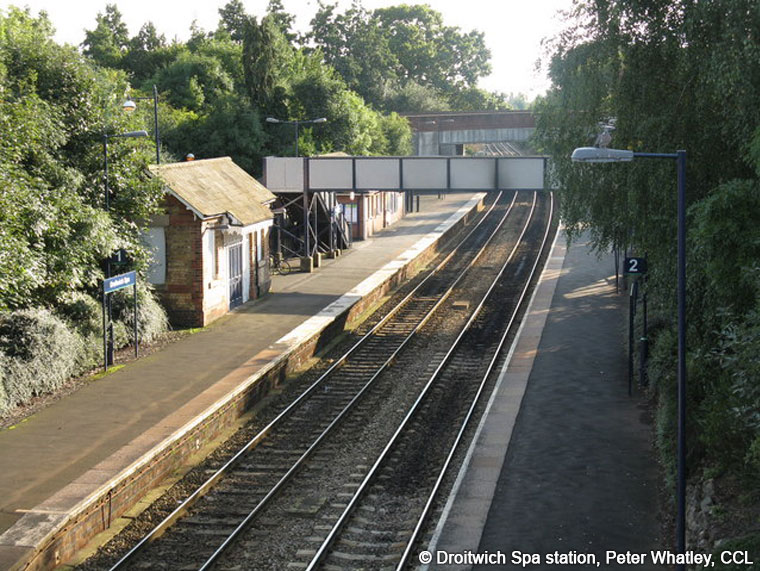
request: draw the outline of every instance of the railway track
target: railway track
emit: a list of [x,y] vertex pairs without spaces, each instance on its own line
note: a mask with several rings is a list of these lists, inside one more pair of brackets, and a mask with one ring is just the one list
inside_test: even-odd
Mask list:
[[540,255],[548,241],[553,208],[551,202],[534,206],[530,218],[538,223],[526,225],[524,234],[503,266],[500,279],[494,282],[446,357],[432,375],[419,397],[365,477],[305,569],[349,569],[352,562],[360,561],[362,569],[403,569],[414,560],[416,546],[454,456],[482,395],[487,390],[502,349],[538,266]]
[[[111,569],[206,569],[210,568],[267,569],[306,566],[298,563],[321,550],[310,546],[332,535],[337,537],[335,513],[350,506],[343,503],[368,478],[387,478],[385,474],[376,476],[375,459],[410,403],[424,393],[437,394],[446,402],[446,391],[424,389],[420,380],[439,376],[441,370],[453,370],[450,346],[466,323],[468,331],[488,331],[493,325],[482,310],[472,313],[461,308],[475,307],[497,275],[505,274],[504,252],[512,251],[513,269],[526,264],[530,254],[521,254],[519,228],[527,233],[538,199],[516,194],[496,200],[488,213],[454,251],[293,402],[244,445],[239,452],[217,470],[171,514],[114,564]],[[400,376],[415,379],[404,383],[396,382]],[[456,366],[472,371],[472,362]],[[431,409],[430,403],[415,408]]]

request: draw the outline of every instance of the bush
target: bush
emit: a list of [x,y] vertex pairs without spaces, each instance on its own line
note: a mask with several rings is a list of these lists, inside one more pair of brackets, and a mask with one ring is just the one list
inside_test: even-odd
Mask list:
[[80,374],[98,365],[103,360],[102,339],[102,313],[101,304],[93,298],[83,292],[69,292],[60,302],[56,309],[56,314],[67,321],[70,326],[77,331],[81,340],[81,350],[77,357],[77,367],[73,374]]
[[2,382],[5,395],[5,409],[25,402],[37,395],[57,389],[76,371],[78,358],[82,348],[81,338],[49,310],[38,308],[5,313],[0,318],[0,358],[4,365]]
[[[168,330],[168,318],[163,308],[156,300],[151,290],[146,285],[138,284],[138,337],[140,342],[150,342]],[[132,344],[134,323],[134,302],[131,287],[114,293],[113,298],[113,310],[114,320],[123,323],[127,340],[126,344]],[[114,336],[117,337],[117,331]]]
[[5,372],[8,366],[8,360],[6,356],[0,351],[0,414],[4,413],[4,412],[10,408],[8,396],[5,390],[5,384],[4,380],[5,376]]
[[[0,413],[29,400],[33,397],[57,389],[68,379],[98,366],[103,361],[102,326],[102,308],[99,301],[82,292],[70,292],[60,300],[55,313],[43,308],[19,310],[0,314]],[[138,288],[138,334],[141,342],[151,341],[168,330],[168,322],[165,312],[155,299],[151,290],[143,286]],[[134,323],[133,298],[130,290],[122,290],[113,294],[112,305],[115,347],[120,348],[132,344]]]

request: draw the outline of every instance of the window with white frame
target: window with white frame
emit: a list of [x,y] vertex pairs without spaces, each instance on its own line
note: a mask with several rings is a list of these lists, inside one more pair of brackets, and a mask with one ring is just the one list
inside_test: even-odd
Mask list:
[[358,205],[354,203],[352,204],[341,204],[343,215],[347,221],[353,224],[358,223]]

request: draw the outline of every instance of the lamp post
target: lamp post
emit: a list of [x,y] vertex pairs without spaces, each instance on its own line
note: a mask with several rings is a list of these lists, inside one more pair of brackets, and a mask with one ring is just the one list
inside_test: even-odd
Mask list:
[[326,123],[327,119],[323,117],[315,119],[305,120],[282,120],[271,117],[266,117],[266,122],[274,124],[291,124],[295,126],[295,157],[299,156],[298,142],[299,136],[299,124],[311,124]]
[[[104,172],[104,182],[105,208],[106,212],[110,212],[110,192],[108,178],[108,142],[110,139],[125,138],[138,138],[147,137],[148,133],[144,130],[115,134],[103,134]],[[106,311],[108,319],[109,329],[107,333],[107,341],[104,348],[106,370],[108,365],[113,363],[113,353],[114,349],[113,328],[111,318],[112,315],[111,308],[110,296],[108,296]],[[111,278],[111,257],[106,258],[106,278]]]
[[128,112],[136,110],[137,106],[135,102],[141,100],[153,100],[154,114],[154,131],[156,150],[156,164],[160,164],[160,141],[159,134],[158,111],[158,94],[156,85],[153,85],[153,97],[134,97],[136,98],[129,97],[122,105],[122,109]]
[[[679,150],[674,153],[646,153],[597,147],[582,147],[574,150],[571,157],[573,162],[631,162],[634,158],[665,159],[675,160],[677,167],[677,239],[678,243],[677,262],[678,347],[677,382],[678,405],[677,422],[677,502],[676,535],[678,553],[685,554],[686,544],[685,508],[686,490],[686,386],[687,379],[686,366],[686,249],[686,150]],[[677,569],[683,570],[685,565],[678,565]]]

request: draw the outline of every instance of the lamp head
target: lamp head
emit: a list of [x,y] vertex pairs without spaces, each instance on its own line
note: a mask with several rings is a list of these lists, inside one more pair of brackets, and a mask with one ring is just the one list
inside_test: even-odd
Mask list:
[[275,118],[271,117],[267,117],[265,120],[266,122],[271,123],[280,123],[281,121]]
[[124,111],[131,112],[135,111],[137,106],[135,102],[131,99],[127,99],[122,105],[122,108]]
[[326,123],[327,121],[328,120],[324,117],[316,119],[315,119],[311,122],[316,123]]
[[634,158],[634,152],[630,150],[611,149],[600,147],[581,147],[574,150],[571,156],[572,162],[631,162]]
[[148,137],[148,135],[147,131],[143,130],[138,130],[140,131],[132,131],[117,135],[115,136],[126,138],[133,138]]

